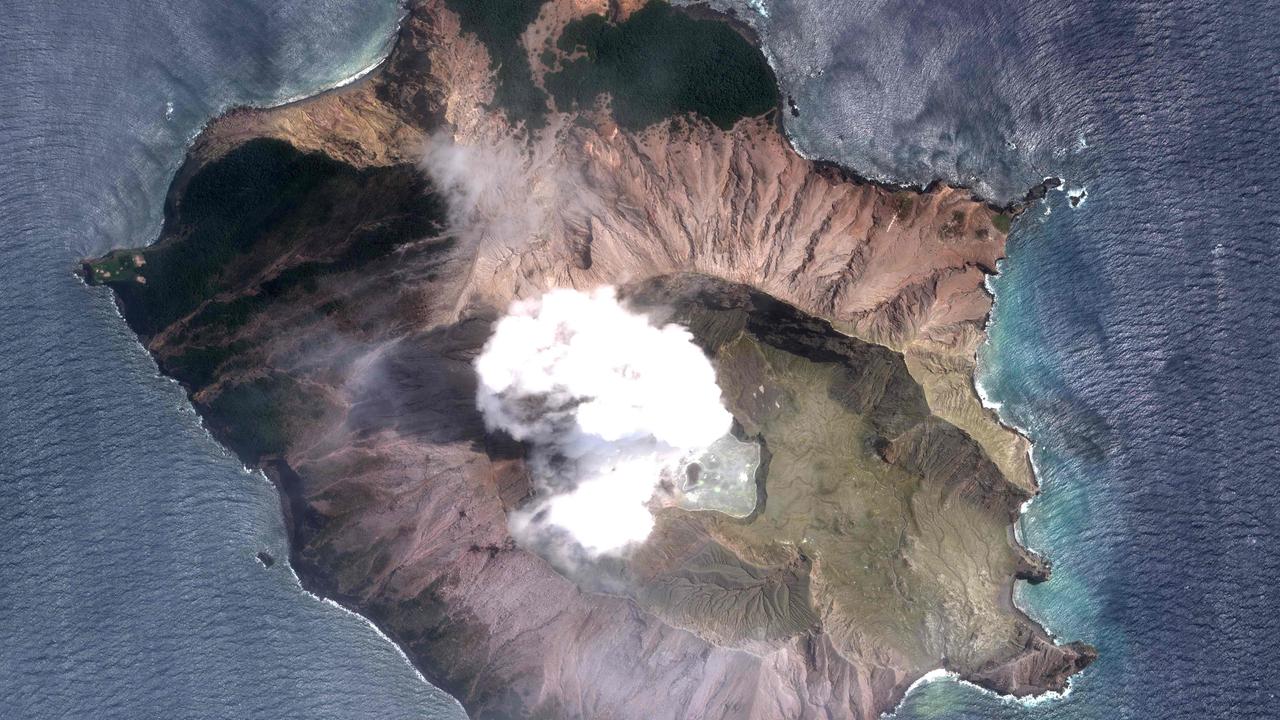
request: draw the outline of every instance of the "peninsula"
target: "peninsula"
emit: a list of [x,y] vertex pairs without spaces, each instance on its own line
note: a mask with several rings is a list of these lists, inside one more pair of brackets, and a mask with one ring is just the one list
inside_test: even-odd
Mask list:
[[[938,667],[999,693],[1021,696],[1057,690],[1096,656],[1088,644],[1060,644],[1012,603],[1015,582],[1048,580],[1048,563],[1019,545],[1012,530],[1022,504],[1037,492],[1026,441],[982,406],[973,386],[975,357],[992,303],[983,279],[996,270],[1016,206],[996,208],[958,187],[894,188],[800,157],[780,130],[781,101],[772,72],[747,30],[729,18],[625,0],[411,0],[389,59],[356,84],[275,109],[237,109],[213,121],[195,141],[170,190],[161,237],[152,244],[85,262],[86,281],[112,287],[124,316],[166,374],[181,382],[213,436],[277,484],[291,541],[290,562],[307,587],[368,617],[401,646],[429,680],[456,696],[473,718],[875,718],[894,707],[913,682]],[[474,361],[509,304],[558,288],[590,289],[611,284],[631,307],[686,326],[713,364],[737,436],[760,445],[756,509],[734,515],[660,503],[649,540],[603,567],[567,572],[512,538],[506,518],[533,493],[525,446],[486,428],[477,406]]]

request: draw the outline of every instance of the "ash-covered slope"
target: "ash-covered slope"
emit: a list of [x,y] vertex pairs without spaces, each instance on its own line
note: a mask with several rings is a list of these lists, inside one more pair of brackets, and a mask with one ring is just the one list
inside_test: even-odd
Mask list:
[[[912,681],[940,665],[997,691],[1027,694],[1058,687],[1093,657],[1087,645],[1058,646],[1010,602],[1014,576],[1045,580],[1044,563],[1011,543],[1010,523],[1034,487],[1022,440],[981,407],[972,385],[974,356],[991,303],[981,284],[1002,253],[1010,215],[947,186],[918,191],[880,187],[795,155],[769,116],[758,117],[763,62],[729,25],[653,7],[575,1],[450,3],[414,2],[388,63],[359,84],[278,109],[236,111],[214,122],[197,140],[170,193],[164,230],[157,244],[86,263],[86,277],[115,289],[125,315],[166,372],[183,382],[214,435],[278,482],[292,536],[292,562],[308,586],[373,618],[435,682],[455,694],[474,717],[872,717],[892,707]],[[716,364],[725,398],[743,432],[760,438],[769,455],[757,512],[745,519],[664,507],[651,540],[627,559],[565,575],[510,539],[505,516],[531,492],[521,446],[486,432],[475,407],[474,358],[508,302],[556,287],[588,287],[620,284],[637,307],[654,307],[687,321]],[[646,50],[650,37],[706,40],[726,63],[711,79],[680,74],[703,50]],[[664,68],[665,84],[654,88],[636,68]],[[644,107],[610,99],[624,91],[649,99]]]

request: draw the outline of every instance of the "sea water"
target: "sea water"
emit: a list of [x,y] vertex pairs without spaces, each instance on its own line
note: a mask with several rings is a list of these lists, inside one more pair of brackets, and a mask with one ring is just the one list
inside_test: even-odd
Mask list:
[[[1007,421],[1029,432],[1044,493],[1028,507],[1020,533],[1055,562],[1053,581],[1018,591],[1020,604],[1062,637],[1093,642],[1103,654],[1061,698],[1015,703],[943,677],[915,688],[896,715],[901,718],[1254,718],[1276,716],[1276,525],[1280,379],[1276,175],[1280,8],[1274,3],[1087,1],[1058,3],[744,0],[737,11],[756,26],[799,116],[786,116],[787,129],[801,150],[885,179],[921,184],[937,177],[966,183],[993,200],[1011,199],[1048,174],[1089,198],[1076,209],[1058,192],[1017,220],[995,289],[997,300],[980,383]],[[254,554],[287,555],[274,491],[260,476],[246,473],[202,431],[179,388],[163,378],[116,314],[107,290],[85,288],[72,274],[77,257],[154,238],[163,194],[186,144],[207,119],[232,103],[274,103],[337,82],[378,59],[397,17],[395,2],[140,1],[8,3],[0,37],[5,66],[0,136],[0,539],[0,718],[461,717],[456,704],[420,680],[392,647],[357,618],[305,595],[283,563],[263,569]]]
[[[0,50],[4,61],[0,89],[0,318],[0,719],[19,720],[51,718],[335,718],[463,718],[457,703],[422,680],[393,645],[360,618],[305,594],[287,564],[287,544],[275,491],[262,475],[246,472],[204,432],[179,387],[163,377],[116,312],[109,290],[84,286],[75,275],[77,259],[113,248],[151,242],[158,230],[163,196],[188,142],[208,119],[233,103],[271,104],[334,84],[383,57],[400,15],[395,0],[340,2],[308,0],[45,0],[4,3]],[[278,560],[267,569],[255,557],[262,550]]]
[[1018,591],[1018,602],[1062,638],[1091,641],[1102,654],[1063,697],[1015,703],[943,677],[914,689],[897,713],[898,718],[1255,718],[1280,716],[1274,667],[1280,659],[1277,592],[1280,442],[1280,208],[1275,192],[1280,173],[1280,3],[1099,0],[1045,3],[963,0],[951,2],[765,0],[734,3],[739,16],[755,25],[799,117],[788,113],[784,124],[805,154],[838,160],[867,175],[917,185],[941,178],[965,184],[999,203],[1016,198],[1047,175],[1063,177],[1067,184],[1016,220],[999,276],[989,283],[997,298],[988,345],[980,352],[980,386],[1005,420],[1030,434],[1043,494],[1030,504],[1019,529],[1026,542],[1054,561],[1052,581]]

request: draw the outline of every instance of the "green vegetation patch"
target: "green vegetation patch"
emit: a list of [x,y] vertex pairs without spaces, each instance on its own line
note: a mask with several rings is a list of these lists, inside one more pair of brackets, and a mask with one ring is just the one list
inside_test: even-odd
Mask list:
[[458,15],[463,30],[476,35],[488,50],[497,75],[494,101],[505,110],[512,121],[524,121],[530,128],[539,128],[545,124],[547,95],[533,83],[532,71],[520,37],[529,24],[535,19],[546,0],[447,0],[447,7]]
[[186,349],[182,354],[162,360],[162,368],[166,374],[170,375],[191,388],[202,388],[212,383],[216,378],[218,370],[229,360],[242,354],[250,349],[249,344],[243,341],[236,341],[226,345],[220,345],[193,347]]
[[145,262],[140,253],[131,249],[115,250],[95,262],[85,264],[84,268],[86,279],[92,284],[102,284],[114,282],[137,282],[141,267],[140,262]]
[[[246,143],[198,171],[168,209],[165,241],[147,249],[117,251],[85,267],[88,281],[108,284],[117,292],[131,326],[142,335],[152,335],[220,293],[237,289],[233,268],[255,273],[261,265],[245,261],[255,250],[275,255],[306,243],[308,237],[322,230],[347,245],[337,259],[305,262],[286,269],[245,296],[209,305],[193,322],[230,329],[239,326],[268,303],[296,287],[313,292],[319,276],[357,268],[407,242],[437,234],[445,221],[445,206],[418,174],[408,168],[373,168],[360,170],[319,153],[303,153],[282,140],[258,139]],[[377,207],[361,207],[362,197],[376,194]],[[254,256],[265,264],[271,258]]]
[[1000,213],[993,216],[990,223],[999,231],[1006,234],[1010,231],[1013,217],[1007,213]]
[[[1024,630],[1019,616],[1000,605],[1005,582],[1016,570],[1018,557],[1008,540],[1009,512],[1023,500],[969,435],[932,415],[922,387],[914,380],[902,354],[839,333],[826,322],[745,286],[693,274],[651,279],[623,291],[634,307],[671,309],[671,319],[689,328],[712,359],[725,402],[744,434],[758,438],[769,452],[763,504],[748,521],[711,513],[663,512],[654,531],[662,550],[640,549],[632,561],[646,584],[636,599],[647,609],[713,639],[772,638],[804,634],[819,622],[839,651],[896,654],[928,668],[944,653],[952,664],[978,667],[1007,654]],[[699,550],[682,554],[681,545]]]
[[915,203],[914,193],[907,191],[901,191],[894,194],[893,201],[897,218],[903,219],[909,216],[913,212]]
[[[322,184],[343,173],[354,174],[356,170],[319,154],[303,154],[282,141],[255,139],[200,170],[190,181],[175,208],[169,208],[170,219],[186,231],[181,241],[121,254],[123,258],[141,254],[145,263],[133,271],[144,276],[145,283],[124,275],[104,278],[120,296],[131,324],[141,334],[150,335],[182,317],[218,291],[218,275],[233,258],[248,251],[259,238],[284,220],[300,201]],[[101,275],[101,263],[93,265],[91,278]],[[118,263],[114,254],[102,262]]]
[[557,43],[561,51],[580,55],[566,61],[562,70],[548,75],[545,82],[560,109],[589,105],[602,93],[610,93],[615,120],[625,128],[640,129],[675,115],[694,112],[726,130],[741,118],[761,115],[775,108],[778,96],[775,79],[763,55],[753,45],[725,22],[696,18],[653,1],[621,23],[613,25],[597,14],[567,24]]
[[207,406],[205,416],[220,439],[240,457],[250,463],[256,463],[265,455],[283,453],[293,435],[323,416],[325,405],[321,400],[306,393],[298,383],[285,375],[275,374],[225,388]]

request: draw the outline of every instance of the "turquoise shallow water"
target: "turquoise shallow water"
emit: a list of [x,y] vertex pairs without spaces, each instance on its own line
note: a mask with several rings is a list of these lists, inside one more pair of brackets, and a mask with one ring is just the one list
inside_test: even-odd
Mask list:
[[[1042,214],[1046,206],[1061,215],[1075,212],[1060,192],[1018,222],[1008,259],[990,284],[998,299],[989,332],[990,340],[980,353],[980,387],[1004,418],[1037,440],[1032,455],[1043,492],[1026,509],[1018,529],[1025,543],[1050,557],[1055,566],[1051,582],[1036,586],[1020,584],[1016,602],[1062,639],[1083,639],[1097,646],[1101,658],[1073,681],[1066,696],[1049,696],[1028,702],[996,697],[971,686],[948,681],[929,684],[913,692],[896,715],[900,718],[1043,718],[1148,717],[1139,710],[1143,688],[1132,677],[1131,637],[1103,591],[1108,582],[1117,582],[1112,562],[1125,562],[1131,528],[1125,526],[1123,498],[1108,481],[1107,446],[1114,441],[1101,418],[1083,409],[1070,396],[1069,383],[1058,369],[1067,354],[1041,321],[1045,269],[1054,266],[1051,241],[1063,225]],[[1027,405],[1049,406],[1041,417],[1027,410]]]
[[1022,520],[1026,541],[1054,561],[1054,580],[1020,592],[1020,602],[1061,637],[1096,643],[1102,658],[1076,681],[1068,698],[1029,705],[1004,702],[949,680],[928,685],[909,696],[899,718],[1252,718],[1277,716],[1274,669],[1280,638],[1273,585],[1278,574],[1280,498],[1273,479],[1280,455],[1280,289],[1275,277],[1280,228],[1273,189],[1280,174],[1280,81],[1280,5],[1078,0],[1054,3],[765,0],[715,0],[754,24],[800,117],[786,117],[788,131],[801,149],[884,179],[917,184],[944,177],[1005,201],[1050,175],[1064,177],[1071,190],[1088,189],[1086,201],[1074,210],[1060,192],[1016,221],[1001,275],[992,281],[998,300],[982,361],[984,386],[1006,419],[1031,435],[1044,492]]
[[[945,680],[916,690],[897,715],[903,718],[1254,718],[1275,716],[1277,542],[1280,372],[1276,174],[1280,8],[1271,3],[1216,7],[1180,2],[948,3],[766,1],[740,4],[740,15],[754,18],[801,116],[787,122],[800,147],[879,176],[917,182],[948,176],[1006,198],[1052,173],[1090,194],[1074,211],[1059,192],[1017,222],[1000,278],[991,344],[983,353],[984,385],[1007,419],[1031,433],[1045,491],[1023,519],[1026,541],[1055,561],[1055,580],[1021,593],[1021,603],[1063,637],[1094,642],[1103,654],[1063,698],[1026,707]],[[304,595],[285,567],[261,568],[254,553],[286,554],[273,488],[244,471],[203,432],[177,387],[162,378],[115,313],[107,292],[84,287],[72,274],[78,257],[153,237],[165,188],[186,143],[206,119],[232,103],[272,103],[329,85],[379,57],[397,15],[394,2],[150,2],[31,3],[8,8],[0,39],[6,65],[0,130],[0,369],[0,717],[457,717],[456,705],[430,688],[362,621]]]

